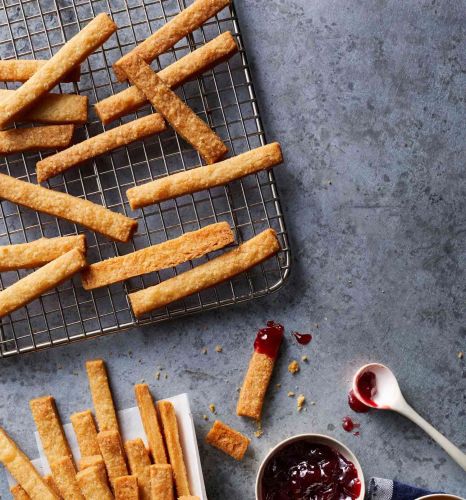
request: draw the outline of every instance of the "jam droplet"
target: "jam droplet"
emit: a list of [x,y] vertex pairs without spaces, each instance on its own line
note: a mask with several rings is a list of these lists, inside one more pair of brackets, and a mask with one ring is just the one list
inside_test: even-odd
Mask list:
[[358,378],[357,383],[358,390],[361,397],[364,403],[369,406],[377,406],[372,399],[377,393],[376,374],[370,371],[366,371]]
[[273,455],[266,464],[262,481],[262,493],[261,500],[348,500],[357,498],[361,491],[361,483],[354,465],[337,451],[330,447],[305,441],[297,441],[286,446]]
[[368,412],[371,408],[360,401],[355,395],[353,390],[351,390],[348,395],[348,403],[350,408],[355,412],[360,413],[364,413]]
[[272,321],[268,321],[266,327],[258,331],[254,344],[254,350],[258,353],[265,354],[274,359],[276,358],[283,338],[284,327],[283,326]]
[[356,422],[353,421],[351,417],[347,416],[345,416],[342,421],[342,425],[343,429],[347,432],[352,432],[355,428],[359,428],[360,426],[360,424]]
[[303,334],[298,332],[293,332],[293,334],[299,344],[304,345],[305,345],[309,344],[312,339],[312,335],[307,333]]

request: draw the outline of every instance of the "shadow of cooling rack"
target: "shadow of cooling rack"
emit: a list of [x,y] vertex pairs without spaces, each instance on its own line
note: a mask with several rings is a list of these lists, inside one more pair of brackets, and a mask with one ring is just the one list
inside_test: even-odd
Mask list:
[[[200,164],[199,155],[170,130],[116,151],[49,181],[49,187],[91,200],[138,219],[139,229],[133,240],[126,244],[115,243],[73,224],[2,201],[0,205],[0,245],[22,243],[39,238],[84,233],[88,242],[88,261],[94,262],[149,246],[218,221],[227,221],[234,230],[237,242],[241,242],[270,227],[276,230],[283,250],[277,256],[248,272],[220,285],[167,306],[138,321],[132,315],[127,298],[128,292],[150,286],[214,257],[216,253],[171,269],[151,274],[90,292],[83,291],[78,276],[0,321],[0,358],[82,339],[249,300],[271,293],[282,286],[290,271],[290,255],[287,236],[273,173],[262,172],[220,187],[158,204],[141,211],[131,211],[124,194],[127,188],[176,171],[188,169]],[[60,84],[60,92],[74,92],[88,96],[90,105],[89,123],[76,132],[75,143],[117,125],[153,112],[149,105],[105,128],[96,117],[92,104],[127,87],[116,81],[111,68],[113,62],[192,2],[181,0],[102,0],[92,1],[48,0],[3,0],[0,4],[0,58],[5,59],[47,59],[99,12],[110,13],[119,28],[117,33],[83,64],[81,82]],[[226,9],[153,63],[154,69],[160,69],[226,31],[232,31],[241,50],[228,61],[183,86],[176,92],[221,135],[233,156],[266,143],[235,10],[231,7]],[[35,164],[44,155],[33,153],[0,158],[0,172],[35,183]],[[1,273],[0,289],[9,286],[31,271]],[[1,87],[15,89],[17,84],[7,83]]]

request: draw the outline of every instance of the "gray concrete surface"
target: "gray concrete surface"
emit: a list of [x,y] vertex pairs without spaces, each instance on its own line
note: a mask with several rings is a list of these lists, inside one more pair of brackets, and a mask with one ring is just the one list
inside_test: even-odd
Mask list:
[[[466,7],[465,1],[326,0],[236,0],[268,137],[282,142],[287,164],[276,171],[294,252],[294,271],[286,287],[278,295],[253,303],[1,362],[0,420],[28,453],[35,451],[27,399],[49,392],[55,395],[63,416],[91,405],[83,366],[86,359],[100,355],[108,361],[119,408],[133,405],[132,384],[143,379],[151,384],[158,398],[186,391],[190,393],[208,492],[210,499],[251,499],[258,464],[271,445],[284,438],[299,432],[322,432],[343,440],[359,457],[367,478],[374,475],[402,480],[419,486],[466,495],[466,476],[438,446],[410,423],[391,413],[377,412],[355,417],[361,423],[360,438],[343,432],[340,419],[349,413],[345,398],[351,376],[357,367],[370,360],[385,362],[395,370],[408,401],[455,443],[466,450],[465,363],[456,354],[466,348],[465,302],[466,194],[465,173]],[[236,389],[241,383],[255,332],[267,319],[276,319],[290,330],[312,331],[315,339],[306,349],[287,338],[276,371],[263,418],[263,437],[253,437],[254,426],[235,417]],[[239,464],[202,443],[210,424],[202,419],[214,402],[220,419],[252,436],[251,452]],[[287,371],[288,361],[307,353],[309,361],[294,378]],[[286,396],[289,389],[306,395],[308,403],[304,412],[297,413],[295,400]],[[154,379],[159,365],[169,378]],[[6,498],[6,486],[2,478],[0,493]],[[223,345],[223,353],[213,351],[216,344]]]

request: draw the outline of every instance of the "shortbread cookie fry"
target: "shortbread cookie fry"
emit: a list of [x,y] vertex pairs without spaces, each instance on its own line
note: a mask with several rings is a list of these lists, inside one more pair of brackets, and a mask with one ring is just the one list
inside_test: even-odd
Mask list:
[[51,474],[49,474],[44,476],[43,475],[43,479],[46,484],[52,492],[56,494],[57,497],[60,497],[60,494],[57,486]]
[[160,114],[153,114],[135,120],[92,137],[80,143],[74,145],[60,152],[45,158],[36,164],[37,178],[38,182],[42,182],[88,160],[96,157],[120,147],[164,131],[166,128],[165,122]]
[[114,486],[115,500],[139,500],[140,498],[138,490],[138,479],[134,476],[124,476],[117,478],[114,482]]
[[15,443],[6,433],[1,427],[0,430],[0,461],[8,470],[21,487],[22,487],[32,500],[57,500],[59,497],[52,491],[44,481],[28,458],[18,447]]
[[22,487],[18,484],[10,488],[10,491],[14,500],[30,500],[30,497]]
[[97,432],[93,416],[91,410],[86,410],[82,412],[72,414],[70,418],[77,440],[80,452],[82,457],[96,456],[100,455],[100,450],[97,439]]
[[106,41],[117,28],[107,14],[101,13],[83,29],[70,40],[49,60],[42,66],[15,92],[1,99],[0,104],[0,129],[9,123],[26,112],[31,107],[46,93],[62,80],[62,78],[96,49]]
[[272,322],[268,322],[266,327],[260,330],[257,334],[254,344],[254,352],[251,358],[247,372],[241,389],[237,406],[237,415],[244,416],[259,420],[261,416],[262,409],[267,389],[269,385],[275,363],[283,337],[284,326]]
[[150,466],[150,473],[151,487],[152,499],[163,500],[174,500],[173,476],[171,464],[156,464]]
[[100,453],[100,447],[99,449],[99,453],[98,455],[94,455],[82,457],[79,461],[79,470],[82,470],[89,467],[94,466],[101,467],[106,474],[104,459]]
[[162,114],[178,134],[193,146],[197,150],[207,163],[213,163],[225,155],[228,149],[217,134],[182,101],[140,57],[133,56],[120,62],[120,67],[127,75],[131,83],[139,88],[160,114]]
[[108,378],[107,372],[104,361],[101,359],[91,360],[86,362],[86,367],[92,398],[94,405],[99,431],[114,431],[119,432],[119,427]]
[[73,463],[70,457],[66,456],[56,461],[50,463],[50,466],[55,484],[56,484],[61,496],[65,500],[85,500],[80,490],[76,477],[76,471]]
[[98,440],[101,454],[104,460],[109,480],[112,485],[115,479],[122,476],[128,475],[128,470],[126,465],[125,456],[120,435],[118,431],[111,430],[98,433]]
[[[230,32],[225,32],[214,39],[158,72],[159,77],[172,89],[177,87],[203,73],[220,63],[226,60],[238,51],[238,47],[233,37]],[[136,87],[132,86],[95,104],[95,109],[101,121],[105,124],[107,124],[119,118],[136,110],[148,102],[144,93]]]
[[125,73],[121,71],[120,64],[135,55],[149,63],[172,47],[182,38],[198,28],[225,7],[230,4],[231,0],[195,0],[193,4],[183,10],[176,16],[119,60],[113,66],[114,71],[119,81],[124,81],[126,77]]
[[85,256],[78,249],[73,249],[18,281],[2,291],[0,291],[0,318],[26,305],[49,290],[56,287],[63,282],[70,278],[79,271],[85,267],[86,263]]
[[66,148],[71,142],[74,129],[74,125],[50,125],[46,126],[42,126],[17,129],[12,129],[4,131],[0,131],[0,155],[6,155],[30,151],[37,151]]
[[[56,123],[59,124],[83,124],[87,121],[88,113],[87,108],[88,100],[87,96],[76,95],[72,94],[45,94],[37,104],[23,115],[21,120],[27,122],[36,122],[50,124]],[[13,90],[0,89],[0,100],[4,97],[14,92]]]
[[281,249],[275,233],[272,229],[268,229],[233,250],[181,274],[146,289],[129,294],[129,299],[135,316],[139,317],[153,310],[185,297],[204,290],[231,278],[247,270],[269,258]]
[[107,209],[102,206],[89,201],[13,178],[4,174],[0,174],[0,197],[9,201],[23,206],[77,223],[117,241],[127,242],[132,236],[137,227],[137,221],[123,215]]
[[86,251],[86,239],[84,235],[50,238],[41,238],[35,241],[28,243],[4,246],[0,246],[0,271],[8,271],[18,269],[27,269],[41,266],[51,261],[75,248],[79,250],[84,254]]
[[149,388],[147,384],[136,384],[134,389],[137,403],[143,425],[148,441],[150,450],[153,460],[157,464],[167,464],[167,457],[164,443],[156,409]]
[[[36,71],[47,63],[47,60],[0,60],[0,81],[9,82],[26,82]],[[77,66],[64,76],[62,80],[64,82],[78,82],[80,79],[80,66]]]
[[224,185],[234,180],[275,166],[283,161],[281,150],[279,143],[273,143],[255,149],[215,164],[204,166],[177,173],[128,189],[126,193],[132,209],[143,207],[169,199],[196,192],[217,186]]
[[234,236],[227,222],[223,222],[207,226],[199,230],[187,233],[179,237],[120,257],[116,257],[93,264],[86,268],[81,275],[84,289],[89,290],[108,285],[136,276],[175,266],[224,247],[234,241]]
[[228,454],[237,460],[242,460],[249,445],[250,441],[247,437],[223,423],[217,420],[216,420],[206,437],[206,442]]
[[72,454],[63,429],[62,425],[53,396],[45,396],[34,399],[29,402],[32,415],[37,428],[42,445],[49,464],[60,460],[64,457],[69,457],[72,461]]
[[151,500],[150,470],[149,468],[151,463],[148,452],[141,438],[125,441],[125,450],[131,474],[137,477],[139,492],[139,496],[141,500]]
[[158,401],[157,406],[161,420],[168,453],[173,472],[174,479],[178,496],[190,494],[190,490],[186,467],[181,446],[177,418],[173,404],[167,401]]
[[114,498],[107,481],[105,474],[102,470],[95,466],[84,469],[77,473],[77,480],[82,493],[86,500],[114,500]]

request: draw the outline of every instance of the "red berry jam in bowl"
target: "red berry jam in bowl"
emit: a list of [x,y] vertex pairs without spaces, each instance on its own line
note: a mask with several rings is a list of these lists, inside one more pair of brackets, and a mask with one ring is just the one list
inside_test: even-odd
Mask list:
[[358,467],[335,448],[329,445],[304,439],[289,442],[272,453],[265,462],[261,477],[258,500],[350,500],[362,498],[363,480],[358,473]]

